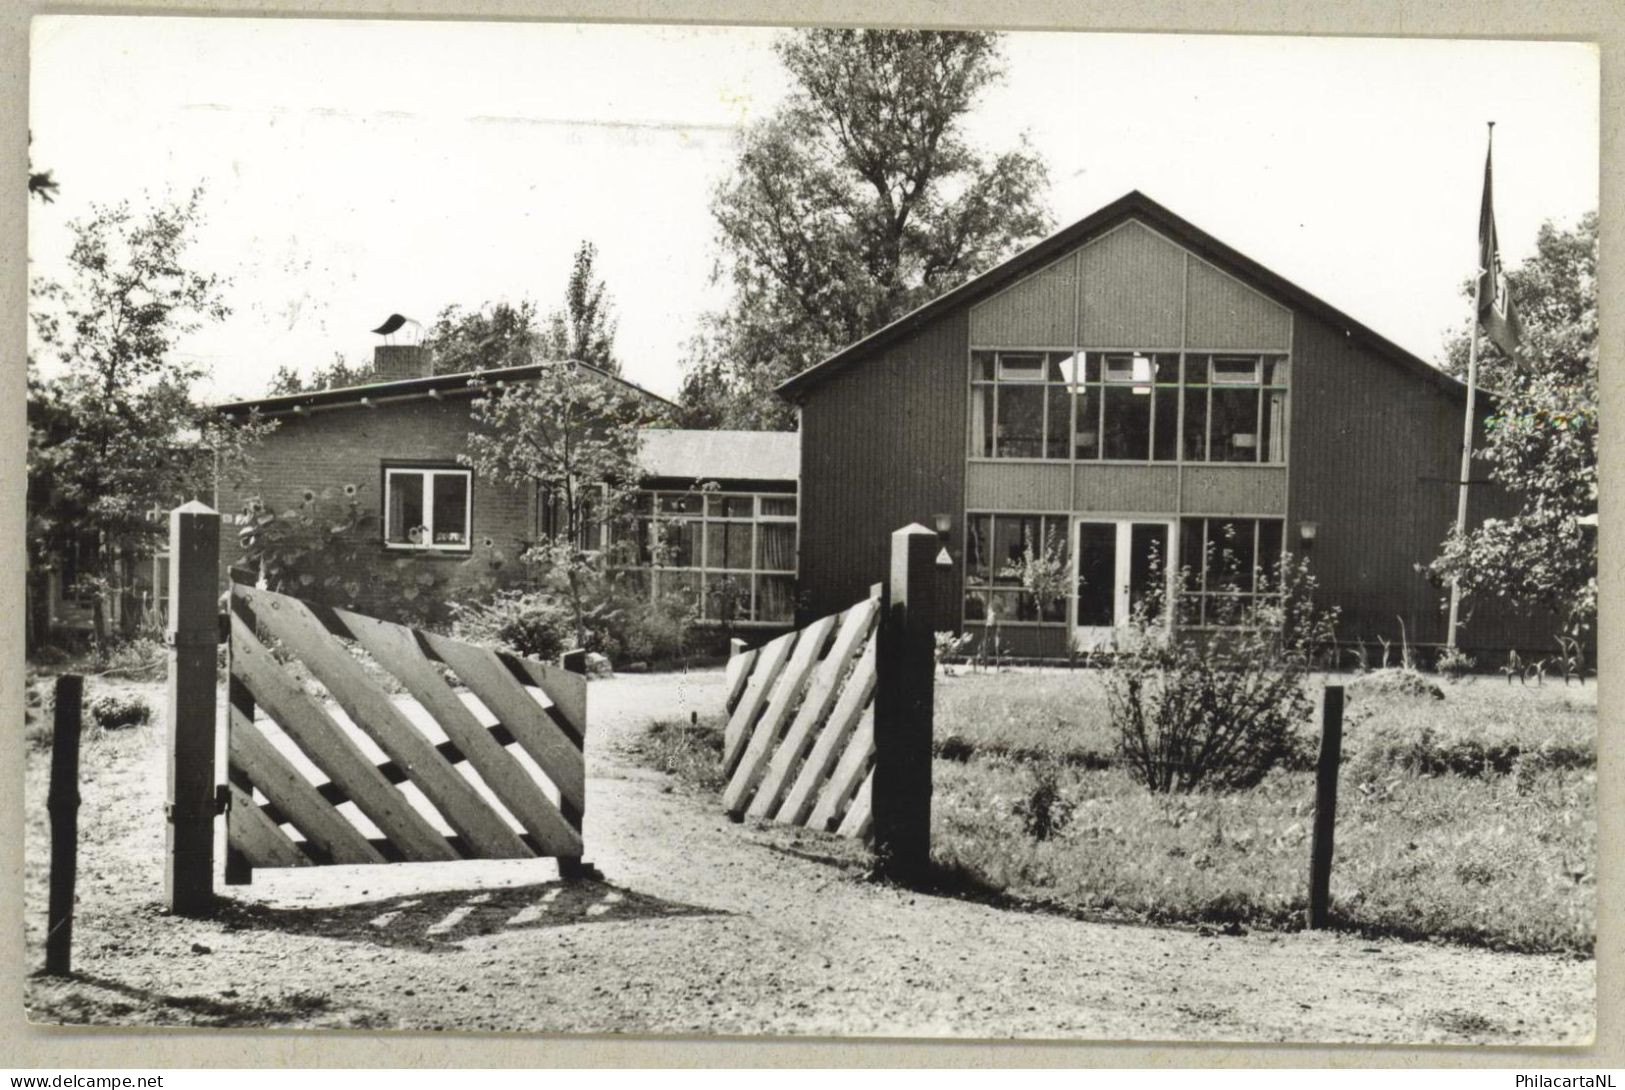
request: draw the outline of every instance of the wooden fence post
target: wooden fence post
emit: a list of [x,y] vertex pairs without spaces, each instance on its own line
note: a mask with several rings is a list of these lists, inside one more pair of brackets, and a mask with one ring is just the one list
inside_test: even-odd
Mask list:
[[[564,880],[576,880],[593,876],[591,869],[582,856],[571,857],[559,856],[557,862],[560,878]],[[587,652],[583,649],[578,648],[564,652],[560,658],[560,665],[564,670],[580,675],[587,674],[586,657]],[[580,724],[584,746],[586,735],[586,723]]]
[[876,638],[876,691],[874,699],[874,764],[871,808],[873,837],[879,874],[906,883],[923,879],[929,862],[934,669],[933,626],[938,535],[920,524],[911,524],[892,533],[890,573]]
[[83,678],[77,675],[63,674],[55,682],[51,774],[47,803],[51,834],[51,852],[45,966],[46,973],[65,975],[70,973],[76,875],[77,817],[79,805],[79,756],[82,715]]
[[165,879],[166,901],[171,912],[182,915],[205,915],[213,906],[217,652],[219,640],[218,600],[220,515],[195,500],[170,512],[170,562],[168,708],[169,745]]
[[1322,712],[1322,737],[1317,772],[1315,812],[1311,849],[1310,881],[1307,925],[1309,929],[1322,929],[1327,925],[1329,912],[1329,885],[1332,861],[1337,790],[1341,751],[1342,720],[1345,694],[1343,686],[1327,685],[1324,690]]

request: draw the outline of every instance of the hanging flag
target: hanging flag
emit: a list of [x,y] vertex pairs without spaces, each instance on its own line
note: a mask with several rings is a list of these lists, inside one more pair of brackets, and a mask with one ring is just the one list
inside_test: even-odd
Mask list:
[[1491,340],[1509,357],[1514,357],[1521,338],[1521,326],[1508,289],[1508,282],[1499,252],[1492,202],[1492,158],[1493,146],[1487,151],[1479,230],[1479,319]]

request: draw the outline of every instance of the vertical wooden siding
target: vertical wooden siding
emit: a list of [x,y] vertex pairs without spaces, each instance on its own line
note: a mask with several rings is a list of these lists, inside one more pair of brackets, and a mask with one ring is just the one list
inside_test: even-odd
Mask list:
[[1081,290],[1079,340],[1086,347],[1171,348],[1180,346],[1184,308],[1184,251],[1137,222],[1131,221],[1084,247],[1079,253]]
[[[834,613],[867,596],[869,586],[887,577],[890,533],[912,521],[931,526],[934,514],[947,513],[953,517],[953,540],[963,542],[968,388],[968,313],[959,309],[868,359],[857,362],[816,389],[802,407],[801,595],[807,617]],[[956,545],[953,568],[940,570],[939,627],[957,625],[963,562]]]
[[[1442,643],[1446,636],[1445,591],[1433,586],[1414,567],[1433,560],[1455,517],[1463,401],[1388,364],[1325,323],[1299,312],[1295,320],[1288,541],[1298,549],[1298,523],[1313,519],[1320,528],[1308,557],[1324,600],[1342,606],[1341,639],[1399,638],[1400,618],[1412,643]],[[1550,647],[1550,625],[1541,618],[1521,618],[1502,608],[1479,608],[1461,640],[1464,648]],[[1475,523],[1507,503],[1506,495],[1488,484],[1475,487],[1469,519]],[[1473,478],[1485,474],[1479,464]]]

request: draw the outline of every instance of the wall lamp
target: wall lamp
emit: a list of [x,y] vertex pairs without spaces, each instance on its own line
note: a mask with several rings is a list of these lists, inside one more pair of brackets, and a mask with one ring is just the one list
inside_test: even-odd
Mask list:
[[1299,525],[1299,534],[1301,546],[1306,550],[1312,546],[1318,535],[1318,521],[1302,521]]
[[952,527],[952,516],[944,512],[933,515],[933,526],[942,544],[936,558],[936,564],[940,567],[951,567],[953,559],[949,544]]

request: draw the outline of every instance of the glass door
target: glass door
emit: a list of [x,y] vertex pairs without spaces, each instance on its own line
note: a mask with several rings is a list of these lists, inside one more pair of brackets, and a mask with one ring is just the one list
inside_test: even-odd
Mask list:
[[1135,608],[1160,582],[1165,603],[1172,566],[1169,552],[1174,526],[1173,520],[1099,519],[1080,519],[1077,526],[1075,635],[1080,646],[1086,649],[1108,649],[1116,645]]

